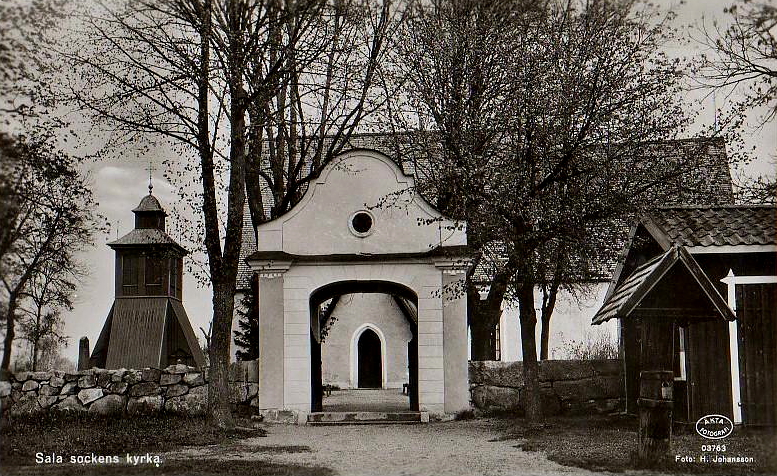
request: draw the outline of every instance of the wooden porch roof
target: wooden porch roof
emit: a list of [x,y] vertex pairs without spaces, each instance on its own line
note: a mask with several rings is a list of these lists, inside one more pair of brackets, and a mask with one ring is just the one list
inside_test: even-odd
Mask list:
[[[600,324],[613,318],[642,317],[661,317],[696,318],[709,317],[713,314],[730,321],[736,319],[735,315],[688,251],[682,246],[674,245],[662,254],[655,257],[638,268],[616,288],[593,318],[592,324]],[[696,291],[700,291],[706,301],[707,309],[696,314],[681,306],[681,302],[665,303],[670,300],[667,296],[658,297],[665,302],[662,308],[652,307],[648,309],[642,305],[654,289],[662,282],[670,271],[677,269],[685,271],[693,278],[685,283],[696,283]],[[683,296],[689,295],[691,290],[682,289]],[[653,296],[651,300],[655,302],[657,297]],[[681,300],[682,296],[678,296],[677,302]]]

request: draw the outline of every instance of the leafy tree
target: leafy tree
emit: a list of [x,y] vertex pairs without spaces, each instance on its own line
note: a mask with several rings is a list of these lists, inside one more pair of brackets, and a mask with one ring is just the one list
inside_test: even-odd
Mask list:
[[[635,1],[565,1],[525,2],[517,1],[440,0],[414,3],[400,47],[402,61],[398,65],[408,82],[403,95],[393,107],[396,128],[415,132],[404,136],[417,158],[416,168],[426,183],[421,186],[446,214],[468,220],[468,242],[476,251],[468,289],[474,360],[491,357],[483,343],[498,321],[506,296],[519,302],[527,419],[537,422],[541,417],[535,328],[537,320],[533,291],[546,275],[537,251],[556,242],[571,250],[591,239],[590,229],[605,220],[641,210],[676,192],[666,184],[701,185],[681,182],[682,173],[698,166],[698,152],[684,153],[668,157],[654,152],[649,145],[678,137],[688,122],[682,98],[681,64],[663,55],[660,47],[671,32],[646,4]],[[488,282],[483,285],[473,279],[475,271],[487,269]]]
[[236,312],[238,319],[238,325],[239,329],[234,331],[234,344],[238,349],[236,353],[237,359],[243,361],[254,360],[259,358],[259,334],[258,303],[254,291],[256,284],[257,276],[252,276],[251,283],[241,298],[239,307]]
[[54,138],[48,133],[32,137],[15,137],[0,133],[0,194],[3,204],[0,220],[0,269],[5,327],[4,348],[1,369],[9,369],[16,326],[25,316],[25,303],[32,303],[32,308],[41,313],[40,325],[33,331],[34,339],[55,334],[52,328],[44,332],[46,308],[55,312],[57,307],[69,305],[80,268],[76,255],[92,243],[95,234],[105,229],[105,223],[94,211],[96,204],[84,177],[78,172],[76,160],[53,147]]

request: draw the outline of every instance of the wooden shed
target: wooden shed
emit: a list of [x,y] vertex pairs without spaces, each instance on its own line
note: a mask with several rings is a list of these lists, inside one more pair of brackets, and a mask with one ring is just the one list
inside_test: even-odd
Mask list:
[[[675,372],[675,420],[693,422],[706,414],[724,414],[737,423],[752,425],[775,425],[777,412],[777,243],[775,237],[776,208],[772,206],[749,205],[744,206],[692,207],[661,208],[642,218],[632,229],[628,244],[620,261],[603,306],[594,318],[594,325],[612,318],[620,318],[622,355],[624,359],[627,411],[635,413],[640,370],[655,370],[656,364]],[[655,362],[655,343],[671,348],[671,362]],[[651,332],[659,333],[656,340]]]

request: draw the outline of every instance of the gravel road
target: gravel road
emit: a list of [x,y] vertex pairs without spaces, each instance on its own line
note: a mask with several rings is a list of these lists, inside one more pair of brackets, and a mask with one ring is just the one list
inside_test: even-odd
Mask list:
[[488,420],[476,420],[410,425],[340,426],[303,426],[267,425],[268,437],[243,440],[231,447],[197,448],[197,455],[201,457],[222,457],[226,459],[258,459],[284,463],[293,463],[331,468],[340,476],[403,475],[543,475],[596,474],[581,469],[562,466],[546,459],[541,453],[523,451],[516,447],[521,440],[498,441],[500,434]]

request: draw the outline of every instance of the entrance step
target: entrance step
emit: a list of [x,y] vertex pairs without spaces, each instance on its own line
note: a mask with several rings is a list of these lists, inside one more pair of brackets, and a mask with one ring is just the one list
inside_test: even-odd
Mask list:
[[352,412],[315,412],[308,415],[307,423],[311,425],[355,425],[378,424],[409,424],[427,422],[430,420],[427,412],[383,412],[361,411],[354,411]]

